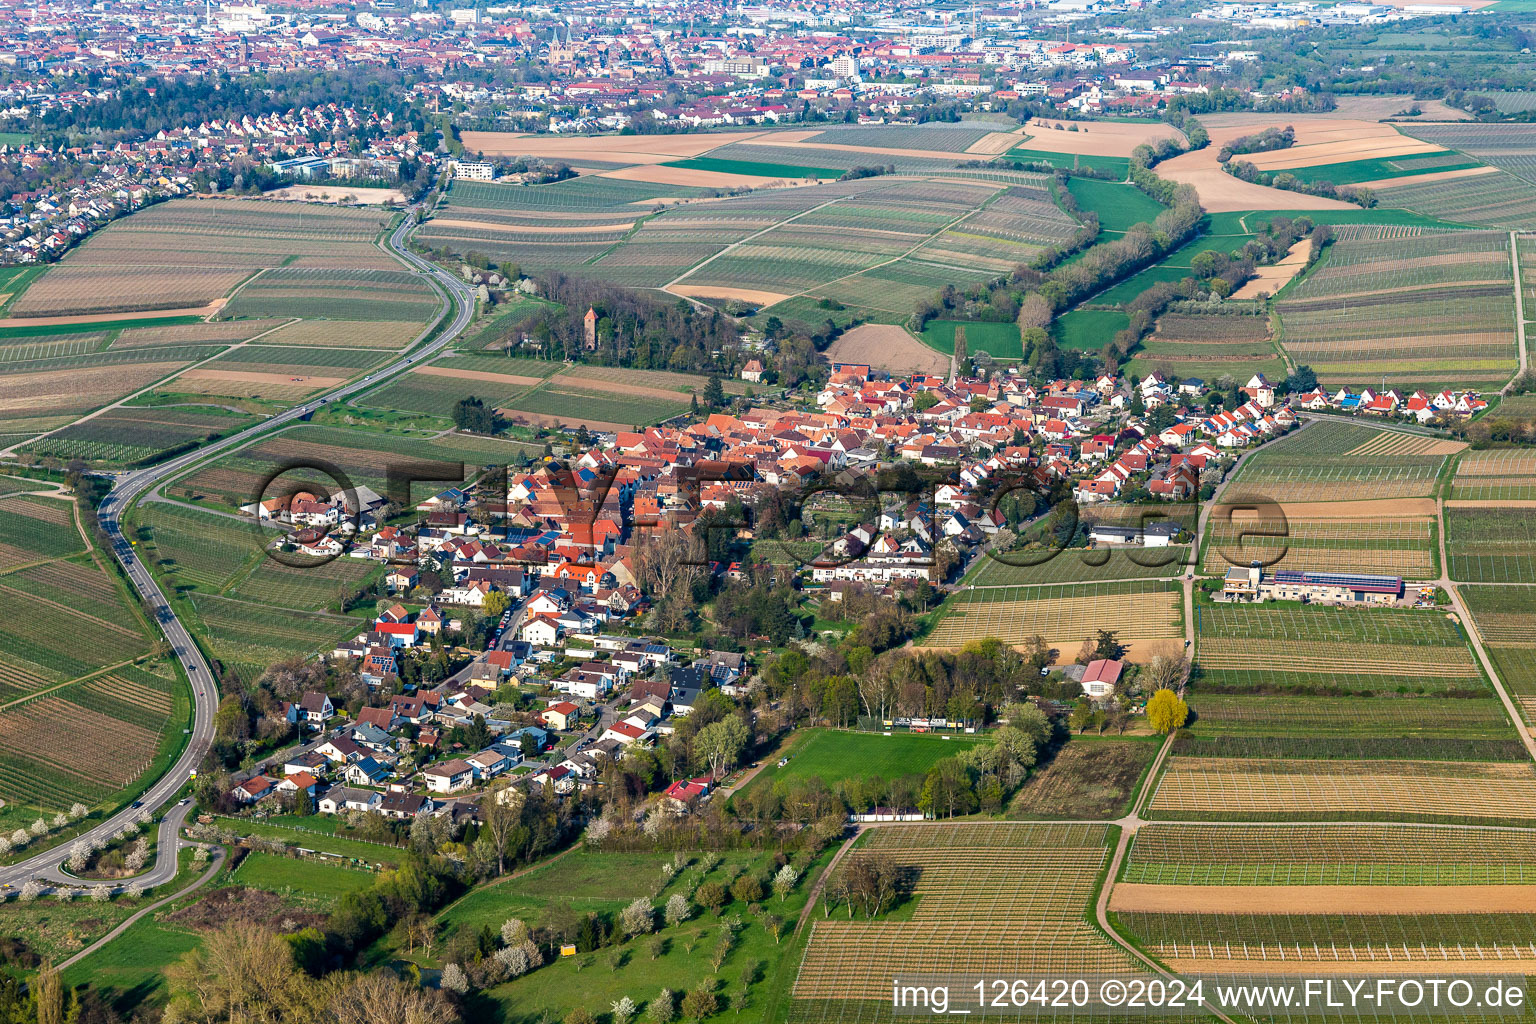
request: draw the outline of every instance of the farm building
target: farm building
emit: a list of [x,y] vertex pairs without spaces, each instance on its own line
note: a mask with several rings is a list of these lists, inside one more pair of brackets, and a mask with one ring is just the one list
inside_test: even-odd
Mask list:
[[1090,531],[1090,539],[1097,544],[1140,544],[1146,547],[1166,547],[1176,540],[1181,531],[1179,524],[1171,522],[1154,522],[1146,525],[1144,529],[1133,526],[1123,526],[1107,524],[1094,524]]
[[1402,597],[1404,589],[1401,577],[1361,574],[1284,570],[1266,574],[1261,565],[1255,564],[1248,568],[1234,567],[1227,570],[1222,592],[1225,599],[1243,601],[1286,600],[1332,604],[1394,604]]

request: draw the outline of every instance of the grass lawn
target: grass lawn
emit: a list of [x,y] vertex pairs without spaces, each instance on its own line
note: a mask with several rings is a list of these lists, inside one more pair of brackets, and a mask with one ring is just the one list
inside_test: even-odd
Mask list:
[[964,328],[968,353],[986,352],[997,358],[1012,359],[1021,359],[1023,355],[1022,344],[1018,327],[1013,323],[955,321],[951,320],[932,320],[926,326],[921,337],[924,343],[943,353],[954,354],[955,334],[958,328]]
[[1106,232],[1123,232],[1135,224],[1154,220],[1166,207],[1131,185],[1084,178],[1071,178],[1067,186],[1083,212],[1095,212],[1098,216],[1101,229]]
[[1117,817],[1129,811],[1131,801],[1156,756],[1162,737],[1124,739],[1083,735],[1074,737],[1057,750],[1051,760],[1036,770],[1015,797],[1009,809],[1009,818],[1047,820],[1070,819],[1105,819]]
[[[227,880],[228,872],[221,870],[220,875],[194,892],[142,918],[106,946],[63,972],[64,984],[69,987],[88,984],[111,1000],[120,1012],[128,1013],[146,1002],[157,1002],[164,998],[164,970],[198,945],[200,938],[194,930],[161,922],[161,918],[206,896]],[[181,868],[172,888],[184,888],[203,868],[191,869],[191,850],[183,850]]]
[[375,880],[374,873],[366,870],[308,859],[301,859],[256,852],[247,855],[231,875],[233,883],[280,893],[323,905],[329,905],[342,896],[365,887]]
[[0,310],[7,309],[46,268],[46,266],[32,265],[0,268]]
[[[881,777],[886,779],[926,773],[935,762],[983,741],[980,737],[959,735],[949,738],[933,734],[898,733],[888,736],[877,733],[846,732],[828,729],[806,729],[795,732],[777,754],[765,759],[765,766],[746,788],[772,786],[779,781],[800,782],[818,776],[831,787],[840,779]],[[791,759],[784,768],[777,767],[776,760],[786,755]]]
[[1176,282],[1186,277],[1196,276],[1189,267],[1162,263],[1158,263],[1093,296],[1090,301],[1096,304],[1110,304],[1119,305],[1133,300],[1153,285],[1162,282]]
[[1048,148],[1052,132],[1044,132],[1032,137],[1030,141],[1039,143],[1039,148],[1032,146],[1017,147],[1008,151],[1002,159],[1027,162],[1046,163],[1055,168],[1063,169],[1084,168],[1115,173],[1123,177],[1129,173],[1129,159],[1124,157],[1073,154],[1056,152]]
[[107,319],[85,323],[23,325],[0,328],[0,338],[11,338],[71,334],[120,328],[143,328],[192,324],[204,322],[199,315],[140,318],[142,319]]
[[1292,218],[1307,217],[1315,223],[1334,225],[1396,225],[1430,227],[1461,227],[1465,226],[1400,209],[1377,208],[1352,210],[1289,210],[1225,212],[1208,215],[1210,233],[1216,235],[1254,233],[1258,225],[1280,216]]
[[272,840],[278,840],[293,846],[360,860],[372,864],[395,865],[404,859],[405,851],[399,848],[360,840],[307,831],[273,822],[258,822],[240,818],[218,818],[217,824],[238,834]]
[[1396,164],[1400,161],[1413,161],[1413,157],[1371,158],[1304,167],[1276,169],[1275,173],[1289,173],[1298,180],[1309,183],[1327,181],[1336,184],[1352,184],[1392,178],[1473,168],[1483,166],[1482,162],[1469,158],[1428,166],[1402,168]]
[[842,169],[827,168],[704,157],[665,162],[665,166],[725,173],[771,177],[806,178],[841,178],[846,172]]
[[1051,331],[1059,348],[1087,351],[1095,351],[1111,340],[1116,332],[1127,327],[1129,323],[1127,315],[1117,310],[1075,310],[1062,315],[1053,322]]

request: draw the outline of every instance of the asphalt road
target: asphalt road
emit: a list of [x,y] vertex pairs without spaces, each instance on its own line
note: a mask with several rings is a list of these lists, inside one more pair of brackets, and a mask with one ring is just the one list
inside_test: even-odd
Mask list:
[[[444,312],[451,317],[433,341],[359,380],[317,397],[240,432],[169,461],[140,470],[120,474],[99,509],[100,523],[110,542],[112,554],[122,563],[131,582],[155,615],[194,688],[193,724],[187,746],[172,768],[139,798],[140,808],[126,808],[82,834],[105,843],[146,808],[156,808],[167,802],[187,781],[209,751],[214,735],[213,720],[218,698],[211,667],[153,579],[136,556],[121,530],[120,513],[150,488],[217,453],[246,444],[255,437],[300,419],[327,403],[344,400],[429,359],[463,332],[475,315],[475,292],[466,283],[409,252],[403,243],[414,219],[414,207],[387,239],[387,248],[415,269],[429,273],[445,294]],[[0,869],[0,884],[19,886],[28,879],[67,880],[60,867],[73,841]],[[174,808],[163,823],[155,868],[138,880],[165,882],[175,875],[177,838],[187,808]],[[167,821],[175,821],[167,839]]]

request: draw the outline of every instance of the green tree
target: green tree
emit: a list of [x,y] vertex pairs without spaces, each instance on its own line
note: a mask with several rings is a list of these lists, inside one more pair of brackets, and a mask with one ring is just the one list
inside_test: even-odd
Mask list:
[[727,893],[724,886],[717,882],[706,882],[698,887],[694,898],[700,905],[713,912],[718,912],[725,904],[727,897]]
[[959,813],[968,813],[973,809],[974,795],[969,774],[957,758],[949,757],[936,762],[925,778],[919,801],[919,809],[937,817],[941,813],[950,818]]
[[732,884],[731,891],[733,897],[743,903],[749,904],[761,902],[766,894],[762,881],[754,875],[749,873],[743,875]]
[[717,409],[725,405],[725,396],[719,375],[711,374],[706,383],[703,394],[705,404],[712,409]]
[[730,769],[737,765],[750,737],[749,729],[740,716],[732,714],[704,727],[694,739],[695,756],[705,765],[713,778],[717,780],[723,779]]
[[499,591],[492,591],[485,596],[481,608],[483,614],[489,619],[498,620],[506,610],[509,604],[508,594]]
[[1148,701],[1146,711],[1148,721],[1153,730],[1160,733],[1169,733],[1183,726],[1187,720],[1189,711],[1187,703],[1170,689],[1159,689]]
[[716,995],[707,989],[700,987],[689,992],[682,1000],[682,1016],[686,1019],[692,1021],[702,1021],[718,1012],[718,999]]
[[1117,631],[1101,629],[1097,631],[1093,657],[1097,659],[1118,659],[1124,652],[1125,648],[1118,640]]
[[452,413],[452,418],[456,428],[462,431],[489,434],[496,433],[500,427],[499,419],[494,408],[488,408],[482,400],[475,396],[466,396],[455,404]]

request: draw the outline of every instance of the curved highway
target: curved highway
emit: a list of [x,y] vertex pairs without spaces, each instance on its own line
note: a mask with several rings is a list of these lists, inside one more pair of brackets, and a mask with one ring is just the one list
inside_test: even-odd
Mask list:
[[[100,822],[80,837],[105,842],[145,810],[163,806],[188,780],[211,748],[218,695],[209,663],[121,531],[120,516],[142,493],[216,453],[246,444],[255,437],[302,418],[327,403],[344,400],[435,355],[467,327],[475,312],[476,292],[463,281],[407,251],[404,242],[420,207],[412,207],[386,241],[388,248],[411,267],[430,275],[443,293],[443,310],[421,338],[443,323],[436,338],[380,370],[267,419],[247,429],[155,466],[120,474],[99,508],[99,522],[126,574],[153,613],[191,683],[193,692],[193,723],[186,748],[169,772],[156,781],[134,804]],[[18,886],[33,878],[78,886],[60,869],[75,838],[69,842],[0,869],[0,885]],[[176,872],[177,835],[188,808],[178,805],[162,821],[155,867],[134,880],[150,885],[170,880]]]

